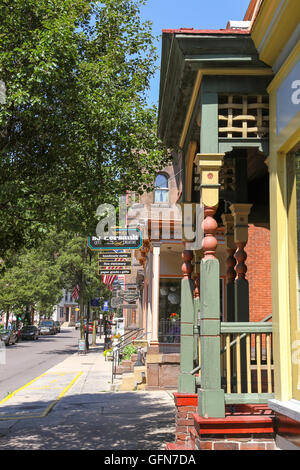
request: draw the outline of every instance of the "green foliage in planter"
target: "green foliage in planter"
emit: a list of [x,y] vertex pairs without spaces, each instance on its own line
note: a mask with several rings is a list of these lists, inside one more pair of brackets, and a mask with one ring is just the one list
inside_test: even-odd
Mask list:
[[138,351],[136,346],[132,345],[128,345],[126,346],[125,346],[122,352],[122,360],[129,360],[132,354],[136,354],[137,352]]

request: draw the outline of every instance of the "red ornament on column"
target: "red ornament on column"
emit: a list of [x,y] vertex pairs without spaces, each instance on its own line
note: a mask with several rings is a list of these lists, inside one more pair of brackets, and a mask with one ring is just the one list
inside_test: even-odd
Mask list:
[[236,262],[236,260],[234,256],[235,250],[233,249],[227,249],[228,257],[226,260],[227,271],[226,273],[227,283],[230,283],[234,281],[236,276],[235,268]]
[[246,266],[245,262],[247,258],[247,254],[244,249],[245,245],[246,247],[246,242],[237,242],[237,251],[236,251],[234,256],[237,262],[235,269],[237,276],[238,279],[245,279],[247,270],[247,266]]
[[198,274],[197,273],[194,277],[194,298],[200,298],[200,275]]
[[184,262],[182,265],[182,271],[184,280],[185,279],[191,279],[191,274],[193,270],[193,266],[192,266],[191,262],[193,258],[193,251],[191,250],[184,250],[182,254],[182,258]]
[[214,235],[214,234],[217,229],[218,225],[214,217],[217,207],[210,207],[204,206],[204,217],[203,225],[204,237],[202,245],[204,252],[204,260],[209,259],[215,259],[215,254],[217,246],[217,240]]

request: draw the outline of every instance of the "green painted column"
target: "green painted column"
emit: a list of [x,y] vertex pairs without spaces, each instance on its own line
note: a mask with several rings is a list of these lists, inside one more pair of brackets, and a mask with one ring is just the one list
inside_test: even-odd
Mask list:
[[201,387],[198,393],[198,409],[199,415],[206,417],[225,417],[225,409],[224,392],[221,388],[220,349],[220,306],[219,283],[219,263],[217,259],[205,259],[201,261],[200,280],[200,308],[201,316],[200,320],[201,356]]
[[201,118],[200,139],[201,153],[209,153],[213,154],[218,152],[218,94],[213,92],[209,92],[204,89],[202,94],[201,111]]
[[182,268],[183,274],[184,276],[181,282],[181,328],[180,351],[180,373],[178,379],[178,393],[196,393],[195,377],[190,373],[194,367],[194,295],[193,297],[194,284],[191,278],[192,268],[191,261],[193,257],[193,252],[190,250],[184,250],[182,257],[184,261]]
[[207,155],[199,154],[199,165],[201,172],[201,199],[204,209],[204,214],[203,229],[204,235],[202,246],[204,253],[204,257],[201,262],[200,269],[200,336],[201,358],[201,385],[198,391],[198,412],[200,416],[207,417],[217,417],[221,418],[225,417],[225,402],[224,391],[221,387],[221,356],[220,333],[220,273],[219,262],[215,256],[217,245],[217,241],[214,235],[218,225],[214,217],[218,206],[219,196],[219,173],[222,163],[224,154],[209,154]]
[[195,259],[194,266],[194,273],[193,277],[194,283],[194,365],[196,368],[199,364],[199,328],[198,323],[200,308],[200,263],[201,255],[199,251],[195,249],[194,254]]

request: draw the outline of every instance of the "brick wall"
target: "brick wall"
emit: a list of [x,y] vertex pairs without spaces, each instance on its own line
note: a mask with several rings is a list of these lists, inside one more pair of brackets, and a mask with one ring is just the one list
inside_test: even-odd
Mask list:
[[216,438],[216,437],[211,436],[207,438],[200,438],[194,432],[191,445],[194,450],[277,450],[274,438],[270,438],[270,435],[258,437],[254,435],[242,436],[225,436]]
[[176,409],[175,422],[176,427],[175,436],[175,444],[180,446],[181,445],[187,445],[190,439],[190,433],[194,427],[194,423],[193,414],[197,412],[197,394],[184,394],[174,393],[175,409]]
[[246,265],[247,265],[247,277],[249,284],[249,295],[250,317],[250,321],[260,321],[264,318],[272,313],[271,294],[271,263],[270,240],[270,231],[266,228],[249,225],[248,238],[248,242],[245,248],[247,255]]

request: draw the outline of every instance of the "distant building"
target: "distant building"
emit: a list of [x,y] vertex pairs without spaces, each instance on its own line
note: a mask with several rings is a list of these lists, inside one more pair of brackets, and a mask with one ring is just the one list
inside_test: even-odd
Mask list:
[[75,324],[78,319],[79,315],[79,311],[75,310],[78,305],[77,301],[72,298],[72,293],[64,289],[61,301],[54,307],[53,318],[54,321],[58,321],[61,323],[67,322],[71,326]]

